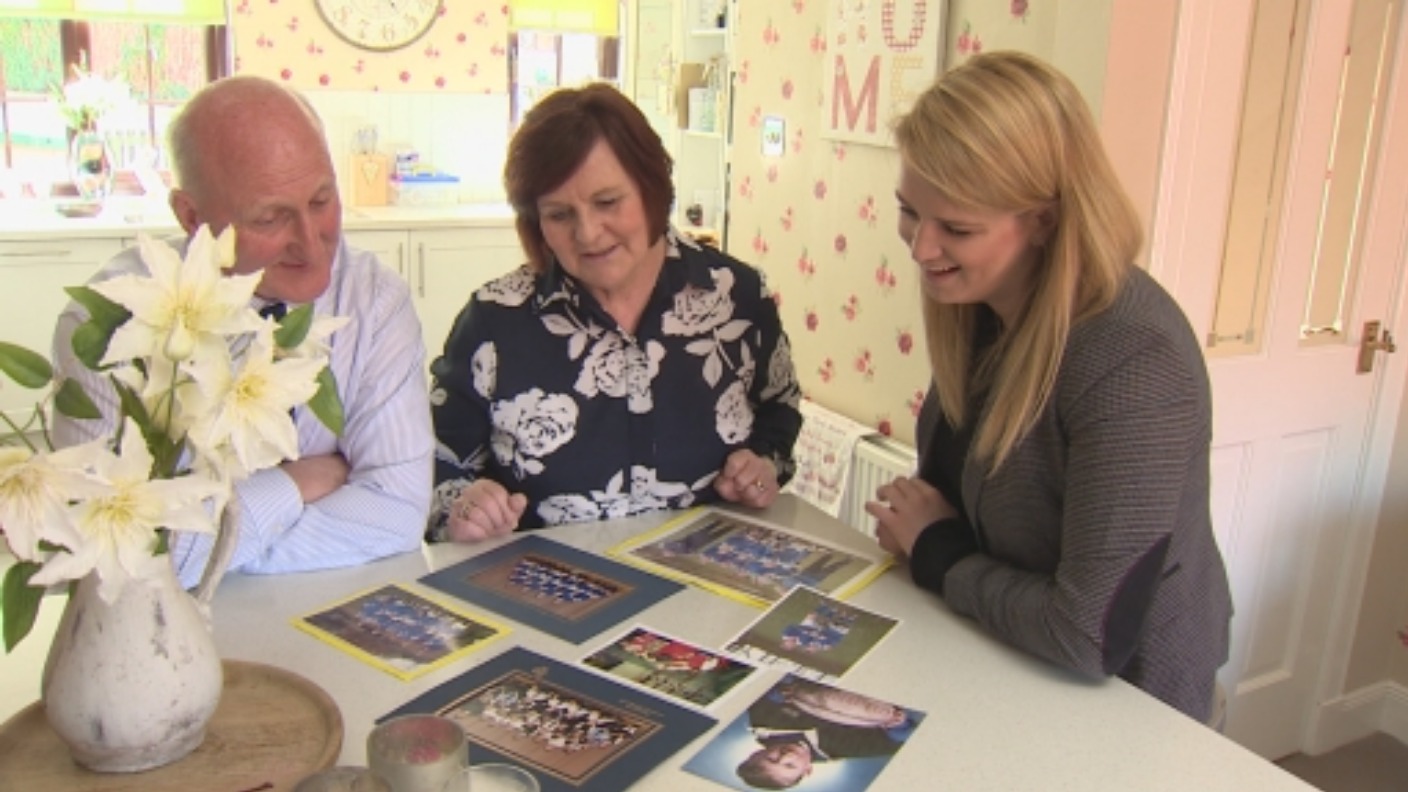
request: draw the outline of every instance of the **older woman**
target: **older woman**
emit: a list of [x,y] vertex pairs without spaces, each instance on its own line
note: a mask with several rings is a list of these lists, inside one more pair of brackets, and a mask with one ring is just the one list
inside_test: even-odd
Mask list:
[[1153,279],[1132,264],[1141,240],[1137,217],[1113,173],[1086,105],[1068,78],[1028,55],[992,52],[973,58],[939,78],[895,128],[900,157],[898,229],[919,269],[934,386],[919,415],[920,475],[881,487],[867,510],[877,518],[881,545],[909,561],[913,579],[1003,640],[1091,677],[1118,675],[1198,720],[1208,719],[1215,701],[1215,671],[1228,658],[1229,586],[1209,518],[1210,390],[1199,344],[1179,307]]
[[778,311],[758,271],[716,250],[700,247],[674,233],[667,220],[674,196],[670,157],[640,111],[617,90],[601,84],[554,92],[530,111],[510,144],[504,178],[528,264],[478,289],[458,319],[433,370],[432,404],[438,447],[430,537],[473,542],[523,528],[626,516],[656,509],[680,508],[721,499],[759,508],[769,505],[793,469],[791,451],[800,427],[799,390]]

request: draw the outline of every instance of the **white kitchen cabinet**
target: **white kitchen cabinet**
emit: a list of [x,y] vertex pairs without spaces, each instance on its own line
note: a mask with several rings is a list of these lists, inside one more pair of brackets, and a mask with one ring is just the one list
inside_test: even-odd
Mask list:
[[511,225],[481,227],[412,229],[405,231],[379,230],[346,230],[345,234],[349,245],[376,253],[383,262],[399,272],[410,285],[427,352],[427,365],[440,354],[454,321],[474,290],[486,282],[520,265],[525,260],[516,233]]
[[411,284],[421,318],[428,363],[440,355],[455,319],[476,288],[522,264],[524,257],[517,235],[511,226],[493,228],[413,230],[410,236]]
[[[107,238],[63,239],[24,241],[0,241],[0,340],[26,347],[46,357],[51,357],[52,341],[57,317],[69,300],[64,287],[84,285],[100,266],[122,250],[121,239]],[[36,402],[44,397],[44,392],[21,388],[6,377],[0,376],[0,410],[17,423],[28,419]]]
[[398,272],[403,278],[407,277],[406,265],[408,252],[408,231],[400,229],[394,230],[344,230],[344,235],[349,245],[355,248],[376,254],[381,262]]

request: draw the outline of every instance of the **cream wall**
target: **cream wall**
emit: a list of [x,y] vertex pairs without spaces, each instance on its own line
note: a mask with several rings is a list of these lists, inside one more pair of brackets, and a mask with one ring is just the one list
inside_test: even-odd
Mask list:
[[[914,416],[928,381],[914,265],[895,231],[896,154],[891,148],[835,143],[819,138],[828,0],[748,0],[739,4],[736,32],[737,91],[735,96],[729,252],[764,269],[778,295],[803,389],[816,402],[912,444]],[[1104,64],[1112,0],[1014,0],[1010,2],[951,0],[944,35],[945,62],[953,64],[979,50],[1022,49],[1047,58],[1071,74],[1094,107],[1099,108],[1104,92]],[[761,127],[764,116],[785,119],[785,153],[778,158],[762,155]]]

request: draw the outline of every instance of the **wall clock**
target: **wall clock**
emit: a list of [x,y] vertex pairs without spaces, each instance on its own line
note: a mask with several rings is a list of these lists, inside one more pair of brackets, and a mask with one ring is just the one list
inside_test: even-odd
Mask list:
[[414,42],[428,31],[440,14],[440,0],[314,0],[315,5],[325,22],[340,38],[359,48],[380,51],[396,50]]

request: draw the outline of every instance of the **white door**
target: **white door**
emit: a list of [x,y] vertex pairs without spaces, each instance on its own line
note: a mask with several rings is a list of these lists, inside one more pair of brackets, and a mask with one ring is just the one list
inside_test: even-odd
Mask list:
[[1231,577],[1235,609],[1232,656],[1221,677],[1229,692],[1227,735],[1268,758],[1307,748],[1318,705],[1337,694],[1353,624],[1384,465],[1366,464],[1372,432],[1393,433],[1374,418],[1397,410],[1376,410],[1386,371],[1401,381],[1403,360],[1376,353],[1373,373],[1356,374],[1363,323],[1379,319],[1394,332],[1408,210],[1408,85],[1400,0],[1333,2],[1265,0],[1186,0],[1181,4],[1159,199],[1151,250],[1152,270],[1177,295],[1206,344],[1214,395],[1213,518]]

